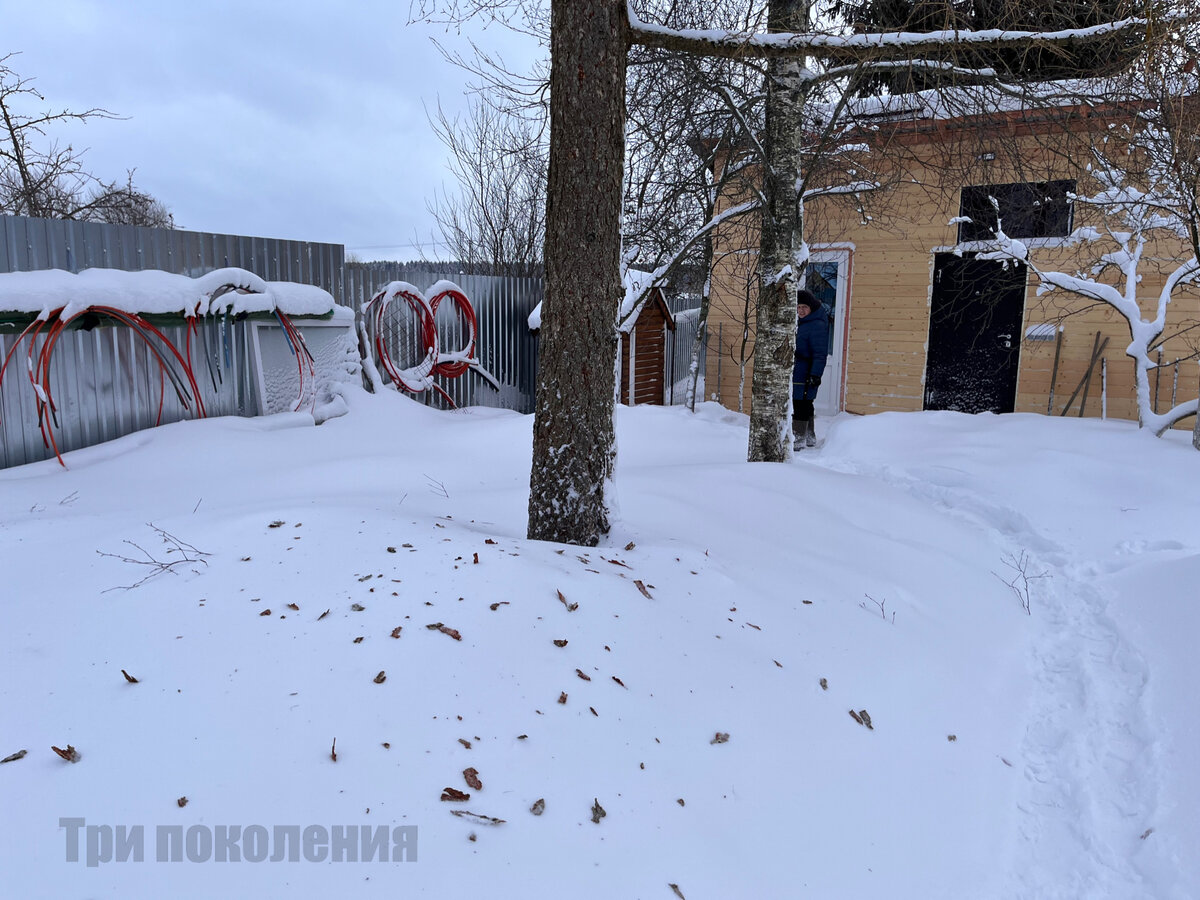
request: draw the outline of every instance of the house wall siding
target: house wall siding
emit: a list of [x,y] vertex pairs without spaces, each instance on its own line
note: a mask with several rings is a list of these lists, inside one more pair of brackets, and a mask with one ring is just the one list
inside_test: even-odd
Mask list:
[[[807,205],[812,246],[821,247],[821,240],[851,244],[851,289],[847,304],[844,409],[857,413],[921,410],[924,406],[934,255],[954,248],[958,229],[947,222],[958,214],[961,186],[1078,177],[1081,190],[1086,189],[1087,134],[1041,134],[1006,136],[1016,153],[986,163],[976,159],[994,140],[987,136],[934,136],[933,141],[960,141],[951,155],[943,144],[917,151],[906,166],[903,179],[884,197],[878,223],[864,225],[856,211],[820,200]],[[757,223],[742,223],[717,234],[714,260],[707,393],[728,407],[749,412],[753,337],[753,295],[747,304],[745,292],[755,290]],[[1060,321],[1064,329],[1054,390],[1053,413],[1060,413],[1087,371],[1097,333],[1109,339],[1103,353],[1107,376],[1106,411],[1109,417],[1137,419],[1132,362],[1124,353],[1131,337],[1124,319],[1108,306],[1090,304],[1059,292],[1039,296],[1037,277],[1029,273],[1022,330],[1041,323]],[[1047,413],[1056,341],[1028,341],[1021,335],[1015,411]],[[1142,267],[1141,299],[1151,300],[1164,282],[1166,267],[1191,253],[1185,246],[1155,246]],[[1032,249],[1035,263],[1071,272],[1090,263],[1097,250],[1062,247],[1062,241]],[[1171,305],[1166,334],[1200,323],[1200,298],[1194,293],[1177,294]],[[1165,364],[1194,352],[1196,330],[1164,342]],[[1086,416],[1101,415],[1101,367],[1098,361],[1091,376]],[[1196,362],[1180,363],[1180,400],[1196,394]],[[1158,411],[1169,409],[1175,369],[1161,369]],[[1069,414],[1078,415],[1080,400],[1077,396]],[[1153,315],[1151,305],[1143,303],[1143,316]],[[744,384],[738,360],[746,359]],[[730,197],[725,206],[743,199]]]

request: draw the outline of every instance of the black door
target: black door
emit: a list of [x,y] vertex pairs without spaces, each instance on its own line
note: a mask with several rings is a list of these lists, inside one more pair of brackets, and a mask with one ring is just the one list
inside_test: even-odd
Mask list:
[[1024,265],[943,253],[935,256],[925,388],[924,408],[928,410],[952,410],[970,413],[987,412],[1007,413],[1014,410],[1027,269]]

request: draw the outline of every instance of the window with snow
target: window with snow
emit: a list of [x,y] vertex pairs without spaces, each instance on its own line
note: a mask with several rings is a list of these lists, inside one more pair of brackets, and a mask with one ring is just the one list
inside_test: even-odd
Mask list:
[[1077,189],[1075,179],[1032,183],[1017,183],[964,187],[961,192],[960,216],[971,221],[959,222],[959,242],[986,240],[994,236],[999,221],[1006,235],[1013,238],[1038,238],[1067,236],[1071,229],[1071,205],[1069,196]]

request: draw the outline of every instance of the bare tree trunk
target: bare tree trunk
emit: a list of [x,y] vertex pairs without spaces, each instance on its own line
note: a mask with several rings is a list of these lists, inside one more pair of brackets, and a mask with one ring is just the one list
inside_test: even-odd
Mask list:
[[[803,212],[800,204],[801,162],[801,121],[805,90],[798,60],[770,60],[767,72],[765,201],[759,259],[759,298],[757,306],[748,461],[785,461],[791,457],[791,374],[794,361],[797,320],[796,291],[803,263]],[[768,32],[805,32],[809,26],[809,0],[771,0],[768,15]]]
[[698,313],[696,331],[690,353],[690,359],[685,400],[685,404],[691,412],[695,412],[696,405],[701,353],[705,352],[707,327],[710,308],[713,258],[712,239],[711,235],[705,239],[703,261],[705,276],[702,289],[701,303]]
[[625,0],[553,0],[551,10],[551,128],[545,259],[546,275],[535,408],[528,538],[594,546],[609,529],[609,508],[606,498],[615,460],[613,413],[616,318],[622,291],[620,281],[620,237],[625,81],[628,28]]

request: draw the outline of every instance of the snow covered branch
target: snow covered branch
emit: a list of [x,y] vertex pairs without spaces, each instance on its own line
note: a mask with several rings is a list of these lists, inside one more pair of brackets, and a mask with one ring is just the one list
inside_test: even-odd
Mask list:
[[861,60],[910,60],[922,51],[941,53],[971,45],[986,46],[990,49],[1020,49],[1038,47],[1069,46],[1112,37],[1119,34],[1145,32],[1148,22],[1142,18],[1129,18],[1092,27],[1043,32],[993,29],[978,31],[948,30],[925,32],[897,32],[841,35],[818,33],[736,33],[723,30],[674,29],[641,21],[631,3],[627,4],[632,44],[668,50],[728,58],[802,58],[816,53],[852,55]]

